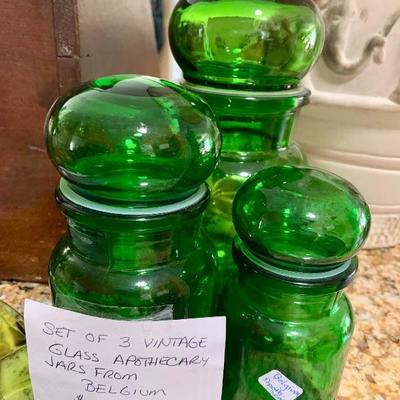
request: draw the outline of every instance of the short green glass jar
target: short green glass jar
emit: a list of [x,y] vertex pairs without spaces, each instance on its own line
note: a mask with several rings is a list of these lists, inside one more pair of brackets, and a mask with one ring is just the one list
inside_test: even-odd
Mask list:
[[232,206],[233,200],[239,188],[246,180],[257,172],[271,166],[288,164],[295,165],[302,165],[306,162],[305,157],[298,146],[293,141],[293,135],[297,118],[301,108],[308,103],[310,92],[303,88],[274,92],[250,92],[209,88],[184,82],[186,87],[206,100],[215,113],[219,129],[223,137],[223,141],[220,159],[215,170],[208,180],[212,194],[211,203],[205,214],[204,223],[207,231],[215,244],[219,266],[220,286],[223,287],[234,270],[231,254],[231,245],[235,232],[232,220]]
[[45,128],[49,156],[61,175],[72,185],[73,190],[85,196],[101,202],[125,202],[147,207],[150,202],[154,205],[178,201],[193,194],[212,172],[217,161],[221,145],[219,133],[211,110],[199,97],[180,86],[167,81],[145,76],[131,75],[117,75],[97,79],[86,83],[58,99],[49,111]]
[[227,289],[222,308],[228,322],[226,363],[223,400],[250,400],[295,398],[307,400],[335,400],[354,326],[354,319],[351,305],[343,290],[354,279],[358,264],[356,254],[366,239],[370,224],[370,212],[363,198],[351,184],[330,173],[305,167],[277,166],[260,172],[246,182],[239,191],[234,202],[233,216],[238,235],[234,242],[233,251],[238,270],[237,280]]
[[202,233],[200,225],[201,215],[209,199],[209,191],[204,184],[190,197],[172,205],[148,208],[138,208],[107,205],[92,201],[77,194],[65,180],[61,180],[57,193],[57,201],[68,222],[68,232],[55,249],[50,260],[50,282],[54,305],[74,311],[111,319],[179,319],[191,317],[205,317],[214,314],[215,264],[208,241]]
[[185,79],[191,82],[205,85],[253,90],[280,90],[297,86],[302,78],[314,64],[322,50],[324,38],[324,28],[322,19],[317,7],[312,0],[180,0],[174,10],[170,21],[169,32],[171,47],[174,55],[184,74]]

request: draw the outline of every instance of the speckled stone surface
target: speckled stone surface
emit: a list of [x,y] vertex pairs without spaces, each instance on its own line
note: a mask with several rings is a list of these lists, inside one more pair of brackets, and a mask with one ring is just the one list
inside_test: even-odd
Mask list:
[[400,247],[375,251],[365,251],[361,253],[359,274],[356,280],[347,292],[352,302],[356,315],[356,328],[343,378],[338,400],[400,400]]
[[[355,333],[343,377],[339,395],[337,400],[400,400],[400,247],[391,249],[362,252],[360,256],[360,268],[358,278],[347,291],[354,307],[357,321]],[[29,298],[44,302],[49,302],[50,292],[47,286],[37,284],[0,282],[0,298],[22,311],[24,298]]]

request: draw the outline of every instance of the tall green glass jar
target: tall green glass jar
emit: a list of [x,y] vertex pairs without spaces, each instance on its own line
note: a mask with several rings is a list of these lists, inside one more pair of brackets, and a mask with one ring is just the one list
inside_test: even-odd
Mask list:
[[107,318],[122,319],[180,319],[190,317],[204,317],[214,314],[215,264],[210,244],[200,229],[201,216],[209,200],[209,191],[205,185],[201,186],[194,195],[175,204],[150,208],[135,208],[104,205],[87,199],[74,192],[66,181],[62,180],[57,191],[57,201],[68,222],[68,232],[54,250],[50,263],[50,282],[54,304],[62,308]]
[[236,197],[233,211],[234,221],[238,234],[233,246],[234,258],[239,271],[236,283],[229,288],[224,301],[223,311],[228,317],[226,365],[223,400],[295,399],[304,400],[335,400],[354,326],[354,317],[350,303],[343,290],[354,279],[358,264],[356,254],[366,239],[370,224],[370,213],[365,201],[353,186],[339,177],[326,172],[305,167],[276,166],[256,174],[243,185]]
[[50,263],[50,281],[54,304],[60,307],[101,317],[121,319],[160,319],[196,317],[213,315],[215,300],[215,262],[210,245],[201,228],[202,214],[209,201],[209,191],[205,182],[215,167],[220,150],[220,135],[210,107],[198,96],[178,85],[151,77],[132,75],[119,75],[95,79],[70,92],[56,101],[49,113],[46,123],[47,144],[50,157],[62,176],[57,192],[57,201],[68,222],[68,232],[54,250]]
[[180,0],[173,12],[169,28],[170,43],[174,55],[184,74],[184,78],[189,82],[216,87],[233,88],[252,90],[279,90],[295,87],[316,61],[322,50],[324,38],[324,28],[322,19],[317,7],[312,0]]
[[283,164],[300,165],[305,163],[305,158],[297,145],[292,140],[294,125],[300,108],[308,103],[309,91],[298,86],[302,78],[314,64],[321,52],[324,40],[324,25],[317,6],[310,0],[179,0],[173,12],[169,27],[170,42],[173,53],[183,72],[185,87],[198,94],[210,105],[217,118],[219,128],[223,137],[222,153],[218,166],[209,180],[212,194],[211,204],[205,218],[205,225],[217,248],[220,290],[226,285],[234,270],[231,255],[231,241],[235,234],[231,212],[233,199],[240,185],[256,172],[270,166]]
[[212,196],[210,205],[205,213],[204,224],[216,248],[219,268],[219,283],[222,289],[235,270],[233,266],[231,251],[232,240],[235,235],[235,231],[232,221],[232,206],[233,200],[239,188],[246,180],[257,172],[271,166],[287,164],[298,165],[306,164],[305,157],[293,139],[295,124],[301,107],[308,104],[310,92],[303,88],[273,92],[249,92],[234,90],[209,88],[185,82],[185,86],[193,92],[202,96],[214,111],[220,131],[223,136],[223,143],[220,158],[216,168],[208,181],[211,189]]

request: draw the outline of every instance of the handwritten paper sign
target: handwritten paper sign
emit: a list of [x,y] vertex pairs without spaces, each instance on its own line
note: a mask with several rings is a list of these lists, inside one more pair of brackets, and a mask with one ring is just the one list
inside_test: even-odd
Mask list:
[[25,304],[25,319],[30,371],[35,400],[109,400],[144,399],[149,398],[157,400],[220,400],[221,396],[225,345],[225,317],[162,321],[117,321],[98,318],[64,310],[27,300]]
[[303,390],[284,375],[279,371],[277,370],[273,370],[268,373],[264,375],[259,378],[259,382],[271,395],[274,399],[279,400],[293,400],[297,398],[303,394]]

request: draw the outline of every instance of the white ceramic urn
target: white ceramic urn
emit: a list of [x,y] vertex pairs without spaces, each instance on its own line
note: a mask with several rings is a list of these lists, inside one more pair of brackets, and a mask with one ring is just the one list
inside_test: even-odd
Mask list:
[[296,138],[308,156],[310,164],[332,171],[348,179],[362,192],[369,203],[373,214],[372,230],[366,247],[373,248],[393,246],[400,243],[400,0],[318,0],[326,25],[326,44],[321,59],[303,83],[313,91],[312,104],[304,108],[298,124]]

